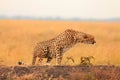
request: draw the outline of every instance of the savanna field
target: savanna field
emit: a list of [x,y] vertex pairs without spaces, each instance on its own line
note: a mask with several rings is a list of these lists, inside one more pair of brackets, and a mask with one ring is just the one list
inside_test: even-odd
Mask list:
[[[32,20],[0,20],[0,80],[120,80],[120,28],[120,22],[102,22],[95,21],[97,22],[71,21],[52,21]],[[94,36],[96,41],[96,44],[92,45],[93,44],[86,44],[80,43],[76,45],[65,53],[63,57],[62,64],[62,66],[43,66],[37,65],[33,66],[31,65],[32,61],[32,57],[34,48],[37,42],[43,41],[51,39],[55,37],[59,34],[66,30],[67,29],[72,29],[86,33],[90,34]],[[87,57],[89,56],[93,56],[94,58],[95,59],[91,59],[92,66],[86,66],[80,65],[81,60],[81,57]],[[72,61],[67,61],[69,56],[70,57],[74,60],[74,64]],[[17,64],[20,60],[24,63],[22,66]],[[52,60],[52,65],[56,64],[55,63],[55,59]],[[45,59],[44,62],[45,64]]]
[[[76,45],[65,53],[64,56],[62,63],[64,65],[66,61],[66,57],[71,57],[75,60],[75,64],[74,64],[71,62],[68,63],[68,65],[76,65],[80,63],[80,57],[83,56],[94,56],[94,60],[92,60],[92,63],[95,64],[99,65],[103,64],[105,65],[109,64],[114,65],[120,65],[120,22],[95,22],[73,21],[51,21],[27,20],[0,20],[0,64],[7,65],[17,65],[17,62],[21,60],[22,61],[28,65],[31,65],[32,59],[33,49],[37,42],[51,39],[51,38],[55,37],[62,32],[67,29],[72,29],[87,33],[94,35],[95,39],[97,43],[93,45],[89,44],[83,44],[81,43]],[[52,64],[55,64],[55,60],[54,61],[53,59]]]

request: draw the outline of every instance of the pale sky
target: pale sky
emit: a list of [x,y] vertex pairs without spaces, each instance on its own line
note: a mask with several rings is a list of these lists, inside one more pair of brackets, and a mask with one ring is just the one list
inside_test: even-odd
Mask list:
[[98,19],[115,18],[120,18],[120,0],[0,0],[0,15],[15,16],[25,16],[42,17],[49,17],[47,16],[55,17],[60,16],[58,17],[67,18],[71,18],[75,17],[82,18],[93,18]]

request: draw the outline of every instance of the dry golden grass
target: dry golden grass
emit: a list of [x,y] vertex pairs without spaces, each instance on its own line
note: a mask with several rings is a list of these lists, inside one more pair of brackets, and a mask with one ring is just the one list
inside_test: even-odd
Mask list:
[[[0,20],[0,64],[9,65],[17,65],[17,63],[20,59],[21,60],[27,64],[31,64],[32,58],[32,53],[36,42],[50,39],[56,36],[60,33],[69,28],[94,35],[97,43],[94,45],[82,44],[78,44],[65,53],[62,63],[63,64],[65,64],[66,58],[71,56],[74,58],[75,62],[75,64],[79,64],[80,62],[80,57],[83,56],[94,56],[95,58],[92,63],[97,64],[110,64],[119,65],[120,63],[120,22],[82,22],[76,21],[78,22],[70,21],[40,21],[34,20],[36,21],[28,20]],[[53,60],[52,63],[55,64],[55,60]]]

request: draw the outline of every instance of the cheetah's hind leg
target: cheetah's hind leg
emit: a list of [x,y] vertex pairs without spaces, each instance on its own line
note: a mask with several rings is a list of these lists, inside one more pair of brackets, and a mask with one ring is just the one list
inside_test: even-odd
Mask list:
[[43,58],[39,57],[38,64],[39,65],[43,65]]
[[36,59],[38,57],[33,55],[32,65],[35,65]]
[[51,62],[52,58],[50,57],[47,58],[47,63],[44,65],[51,65]]

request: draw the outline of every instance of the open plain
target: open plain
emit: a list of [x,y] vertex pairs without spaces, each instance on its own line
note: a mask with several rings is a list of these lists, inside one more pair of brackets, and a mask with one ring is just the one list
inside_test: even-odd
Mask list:
[[[48,80],[48,76],[54,77],[51,80],[57,76],[57,79],[60,78],[59,80],[69,79],[76,80],[120,80],[119,75],[120,77],[119,71],[120,71],[119,67],[114,67],[116,66],[120,66],[120,22],[103,22],[95,21],[97,22],[91,21],[92,22],[82,21],[52,21],[32,20],[0,20],[0,71],[0,80],[13,80],[14,77],[14,80],[37,80],[37,79],[36,78],[41,78],[40,76],[47,77],[46,80]],[[31,66],[32,60],[33,49],[37,42],[43,41],[51,39],[55,37],[66,29],[72,29],[87,33],[94,35],[96,42],[97,43],[93,45],[89,44],[85,44],[81,43],[76,45],[65,53],[63,58],[62,63],[63,66],[58,67],[54,66],[55,62],[54,58],[51,67],[39,66]],[[81,57],[85,57],[88,56],[92,56],[95,58],[91,60],[92,65],[95,65],[91,67],[86,67],[80,66],[80,59]],[[67,61],[67,57],[71,57],[74,59],[74,63],[71,61]],[[18,66],[18,61],[22,61],[24,64],[24,66]],[[64,69],[69,72],[67,72],[61,71]],[[32,79],[34,74],[37,77]],[[41,74],[37,74],[41,71],[42,70]],[[104,65],[102,66],[96,66],[98,65]],[[40,79],[38,79],[38,80],[42,80]],[[24,76],[22,77],[19,76]],[[78,76],[83,76],[81,77]]]

